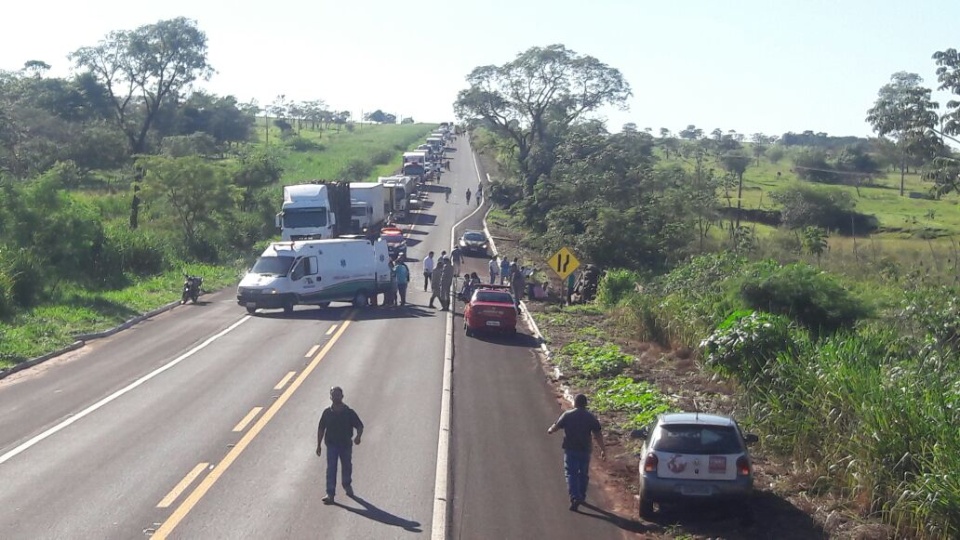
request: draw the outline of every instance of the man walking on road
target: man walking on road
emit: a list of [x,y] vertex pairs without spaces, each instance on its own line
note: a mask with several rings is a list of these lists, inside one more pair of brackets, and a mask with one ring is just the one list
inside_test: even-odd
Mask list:
[[565,411],[554,424],[548,428],[547,433],[552,434],[560,429],[564,429],[564,437],[562,447],[564,451],[564,467],[570,500],[570,511],[576,511],[585,500],[589,477],[589,467],[592,447],[591,440],[591,435],[599,447],[601,459],[605,459],[605,447],[600,424],[596,417],[586,409],[587,399],[585,395],[579,393],[574,400],[575,408]]
[[424,258],[422,263],[423,265],[424,285],[423,289],[425,293],[426,292],[430,283],[432,273],[435,268],[434,256],[434,252],[430,251],[427,257]]
[[495,284],[499,268],[495,255],[488,261],[489,281],[490,284]]
[[429,307],[434,308],[434,300],[436,299],[440,300],[442,305],[442,292],[441,288],[443,267],[444,265],[444,260],[440,259],[432,273],[431,280],[432,294],[429,301]]
[[[343,402],[343,390],[339,387],[334,387],[329,390],[332,405],[323,411],[319,421],[316,453],[318,457],[322,455],[322,448],[321,443],[325,443],[327,449],[326,490],[326,495],[321,499],[324,504],[333,504],[336,491],[337,469],[339,460],[341,468],[341,483],[347,496],[353,497],[352,480],[352,446],[360,444],[364,426],[357,413]],[[352,436],[356,429],[356,436]]]

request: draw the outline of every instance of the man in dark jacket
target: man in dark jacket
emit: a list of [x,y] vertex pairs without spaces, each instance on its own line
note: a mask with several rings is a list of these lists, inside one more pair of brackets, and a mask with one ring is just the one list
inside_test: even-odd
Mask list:
[[585,500],[589,477],[589,467],[592,447],[591,436],[600,448],[600,458],[605,460],[605,447],[601,432],[601,425],[595,416],[586,409],[587,399],[585,395],[579,393],[574,400],[575,408],[565,411],[554,424],[547,429],[549,435],[561,429],[565,432],[562,447],[564,451],[564,468],[571,504],[569,509],[574,512]]
[[[325,443],[327,449],[326,494],[321,500],[325,504],[332,504],[335,498],[338,460],[341,467],[341,483],[347,496],[353,497],[352,480],[352,446],[360,444],[364,426],[357,413],[343,402],[343,390],[339,387],[333,387],[330,391],[330,398],[333,404],[324,410],[319,421],[316,454],[321,457],[322,449],[321,443]],[[354,438],[354,429],[356,433]]]

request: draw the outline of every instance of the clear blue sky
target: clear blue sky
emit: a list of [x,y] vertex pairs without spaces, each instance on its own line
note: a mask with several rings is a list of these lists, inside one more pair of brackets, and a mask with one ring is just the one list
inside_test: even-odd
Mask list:
[[[474,66],[505,63],[529,47],[560,43],[620,70],[633,88],[629,111],[602,111],[612,132],[629,122],[656,130],[664,126],[676,132],[692,122],[707,132],[717,129],[774,134],[810,129],[836,135],[869,135],[871,131],[864,118],[879,89],[895,71],[918,72],[932,88],[936,86],[934,51],[960,47],[960,0],[778,0],[774,1],[516,0],[401,2],[394,0],[366,0],[294,2],[287,0],[264,2],[207,0],[144,2],[89,0],[82,2],[19,2],[4,9],[5,28],[0,33],[0,70],[18,70],[26,60],[42,60],[54,66],[53,75],[69,74],[68,53],[82,46],[94,45],[111,30],[128,29],[181,15],[195,20],[208,37],[209,59],[218,74],[200,86],[217,94],[268,103],[281,93],[294,100],[324,99],[331,108],[349,110],[355,115],[376,109],[429,122],[453,119],[452,103]],[[950,96],[934,93],[943,106]]]

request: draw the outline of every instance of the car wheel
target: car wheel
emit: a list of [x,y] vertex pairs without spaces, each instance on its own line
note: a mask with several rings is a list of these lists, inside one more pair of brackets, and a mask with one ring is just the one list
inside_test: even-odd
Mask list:
[[286,314],[292,314],[294,307],[294,302],[292,298],[288,297],[284,299],[282,306],[283,312]]
[[254,306],[246,306],[246,310],[248,314],[255,314],[257,308]]
[[639,497],[639,517],[649,520],[653,518],[654,510],[653,500],[652,502],[641,490]]
[[364,291],[358,291],[353,299],[353,307],[359,309],[367,306],[368,301],[368,297]]
[[322,302],[318,304],[317,304],[319,308],[324,309],[330,306],[330,302]]
[[473,332],[465,322],[464,325],[464,331],[466,336],[469,337],[473,336]]

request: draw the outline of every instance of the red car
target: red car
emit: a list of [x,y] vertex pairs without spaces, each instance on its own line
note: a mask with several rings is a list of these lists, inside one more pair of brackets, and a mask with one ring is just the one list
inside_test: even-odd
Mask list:
[[515,300],[508,287],[504,286],[482,285],[473,291],[469,301],[464,308],[464,327],[466,336],[471,336],[476,332],[492,332],[505,333],[512,335],[516,335],[517,311]]

